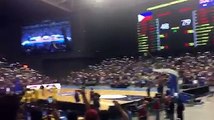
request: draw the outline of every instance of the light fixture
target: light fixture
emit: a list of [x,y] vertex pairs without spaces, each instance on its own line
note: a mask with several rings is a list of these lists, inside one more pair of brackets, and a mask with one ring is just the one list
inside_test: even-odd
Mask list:
[[184,2],[189,1],[187,0],[178,0],[171,2],[158,5],[153,7],[147,8],[147,10],[153,10],[165,7],[173,5]]

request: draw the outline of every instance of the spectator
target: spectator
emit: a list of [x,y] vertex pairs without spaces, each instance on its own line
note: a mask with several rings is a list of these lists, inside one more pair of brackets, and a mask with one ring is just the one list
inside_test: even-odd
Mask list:
[[165,114],[166,114],[165,118],[168,119],[169,119],[169,108],[170,110],[169,106],[170,102],[169,97],[171,96],[165,96],[164,100]]
[[150,97],[151,87],[152,86],[148,85],[147,90],[147,96]]
[[100,94],[96,93],[94,93],[93,102],[93,104],[96,110],[99,110],[100,106]]
[[128,115],[123,109],[120,104],[116,101],[113,101],[113,102],[115,106],[119,111],[121,115],[121,120],[129,120],[129,116]]
[[90,104],[86,97],[86,94],[84,90],[78,90],[78,92],[80,92],[82,96],[82,98],[86,108],[85,119],[86,120],[99,120],[99,116],[97,111],[96,110],[91,108]]
[[109,120],[109,116],[110,116],[108,111],[107,110],[104,110],[100,111],[100,120]]
[[144,102],[143,104],[138,107],[138,119],[141,120],[147,120],[148,119],[147,114],[148,116],[147,109],[147,102]]
[[175,107],[175,104],[173,98],[170,97],[169,100],[169,105],[168,112],[169,118],[170,120],[174,120],[174,113],[175,109],[174,111]]
[[157,90],[159,94],[161,94],[162,97],[163,95],[163,90],[164,86],[162,84],[158,84],[158,86]]
[[[147,91],[147,95],[150,96],[150,88],[152,85],[158,84],[158,88],[157,91],[163,96],[164,87],[166,84],[168,75],[163,74],[152,71],[153,68],[168,68],[180,71],[180,81],[181,79],[180,85],[187,84],[194,86],[202,86],[207,84],[214,84],[214,76],[213,72],[214,68],[214,53],[198,53],[198,55],[191,56],[190,54],[185,54],[187,55],[177,57],[161,58],[155,57],[151,63],[151,59],[145,60],[135,59],[126,57],[122,58],[113,58],[106,60],[102,61],[99,65],[89,66],[90,68],[79,71],[70,73],[68,79],[65,83],[73,84],[78,85],[90,83],[90,81],[99,81],[96,83],[105,85],[116,84],[118,85],[123,84],[132,84],[139,83],[140,80],[145,80],[151,82],[148,86]],[[27,67],[22,67],[19,63],[8,64],[0,62],[0,86],[1,90],[7,88],[12,90],[6,90],[9,92],[13,91],[13,88],[20,88],[15,85],[16,81],[16,78],[19,79],[19,84],[24,86],[36,84],[42,84],[55,82],[55,81],[44,75],[39,74],[38,72]],[[93,101],[95,108],[93,109],[88,104],[85,97],[84,104],[85,102],[87,110],[85,114],[85,118],[89,119],[99,119],[98,111],[100,106],[99,99],[99,94],[94,93],[93,89],[91,89],[90,94],[90,101]],[[166,104],[166,111],[167,115],[170,119],[174,119],[174,101],[170,99]],[[23,102],[31,103],[32,97],[34,93],[35,96],[35,101],[38,97],[38,92],[30,90],[27,91],[23,98]],[[182,120],[183,118],[184,104],[180,101],[178,101],[177,106],[177,117]],[[156,114],[156,119],[160,119],[159,115],[160,111],[160,101],[155,97],[153,108]],[[76,91],[74,96],[77,102],[80,102],[79,92],[85,96],[84,90],[80,91]],[[142,109],[141,114],[139,118],[146,119],[145,113],[147,109]],[[45,96],[44,86],[41,86],[42,95]],[[167,95],[170,95],[170,91],[167,91]],[[121,107],[117,107],[120,111],[121,111]],[[144,105],[142,108],[146,108]],[[51,114],[54,113],[55,112],[50,112]],[[115,105],[118,106],[117,102]]]
[[185,109],[183,102],[179,99],[177,103],[177,118],[181,120],[183,120],[183,112]]
[[77,90],[75,90],[75,92],[74,96],[75,100],[77,103],[80,102],[79,94]]
[[94,94],[95,96],[94,90],[95,89],[91,88],[90,93],[90,101],[92,102],[94,99]]
[[155,98],[154,100],[153,109],[155,113],[156,119],[156,120],[160,120],[160,102],[159,98]]
[[71,111],[67,111],[67,120],[78,120],[78,116],[77,116],[76,112]]

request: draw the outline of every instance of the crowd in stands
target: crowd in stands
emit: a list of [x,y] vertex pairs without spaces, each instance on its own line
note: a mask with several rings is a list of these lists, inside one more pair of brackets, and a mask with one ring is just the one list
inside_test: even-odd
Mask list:
[[[167,81],[167,76],[165,74],[159,73],[153,71],[154,68],[168,68],[173,69],[179,72],[180,80],[180,84],[195,84],[193,83],[202,84],[207,84],[211,85],[214,84],[214,72],[213,74],[214,66],[214,54],[210,52],[206,52],[204,53],[198,53],[197,55],[187,54],[177,57],[170,57],[166,58],[160,57],[155,57],[147,59],[137,58],[132,57],[114,58],[103,60],[100,64],[94,65],[89,65],[89,67],[80,71],[75,71],[71,72],[65,80],[60,80],[63,84],[70,85],[80,85],[90,83],[95,83],[100,85],[121,84],[119,83],[126,84],[130,84],[139,86],[143,83],[150,82],[158,84],[161,80],[166,79]],[[18,63],[8,64],[5,59],[2,59],[0,63],[0,88],[4,89],[7,87],[13,88],[17,78],[23,86],[37,84],[53,83],[58,81],[51,79],[47,76],[43,75],[32,69],[27,67],[26,65],[22,65]]]
[[[129,57],[107,59],[96,65],[91,65],[86,69],[76,72],[71,72],[67,79],[62,83],[77,85],[84,85],[91,81],[95,81],[96,83],[101,85],[118,84],[133,84],[135,85],[139,82],[147,81],[146,87],[150,87],[150,83],[159,85],[168,81],[168,74],[159,73],[152,70],[155,68],[162,68],[173,69],[179,72],[180,79],[182,84],[213,84],[214,80],[214,54],[209,52],[199,53],[197,55],[185,54],[184,56],[163,58],[164,57],[155,57],[148,59]],[[99,110],[99,94],[96,94],[91,90],[94,95],[92,95],[90,100],[87,99],[85,89],[77,89],[74,96],[77,103],[80,95],[84,102],[85,111],[82,115],[77,112],[66,110],[62,110],[65,112],[61,112],[57,105],[59,104],[51,97],[45,103],[41,103],[36,100],[32,101],[21,101],[21,103],[17,102],[17,110],[16,119],[20,120],[27,119],[37,120],[41,119],[48,120],[66,120],[62,116],[66,116],[68,120],[76,120],[80,115],[86,120],[107,120],[116,119],[110,117],[113,113],[116,117],[118,113],[117,119],[124,120],[130,120],[133,116],[137,116],[141,120],[148,120],[148,116],[151,114],[155,114],[156,120],[160,120],[160,111],[163,110],[166,112],[166,118],[173,120],[176,112],[178,119],[183,120],[184,103],[178,98],[163,93],[163,90],[158,90],[159,94],[152,98],[148,93],[148,98],[146,98],[134,105],[135,110],[129,108],[123,107],[116,101],[113,102],[117,112],[105,111]],[[3,59],[0,64],[0,85],[1,89],[9,87],[14,88],[18,80],[22,86],[33,84],[52,83],[57,82],[48,77],[40,74],[34,70],[31,69],[18,63],[13,64],[9,64]],[[30,90],[26,89],[23,94],[26,95]],[[93,100],[92,105],[89,102]],[[40,88],[42,92],[44,88]],[[36,94],[35,90],[33,94]],[[20,94],[21,98],[22,94]]]
[[40,84],[53,83],[57,81],[52,79],[51,79],[47,76],[41,74],[37,71],[28,67],[27,65],[23,65],[17,62],[18,63],[13,63],[9,64],[5,58],[2,58],[2,60],[0,60],[0,88],[1,92],[5,91],[6,89],[12,91],[14,91],[16,84],[19,84],[24,87],[28,85],[35,85]]
[[[45,102],[32,101],[28,102],[21,102],[17,111],[16,118],[18,120],[24,120],[28,119],[35,120],[75,120],[79,119],[90,120],[131,120],[134,118],[140,120],[150,120],[150,118],[151,114],[152,115],[156,117],[152,119],[158,120],[162,120],[161,113],[161,112],[165,111],[165,118],[170,120],[174,120],[175,116],[181,120],[183,120],[183,112],[185,108],[183,103],[179,98],[164,94],[163,95],[159,94],[152,98],[151,97],[147,97],[133,104],[125,106],[120,105],[118,101],[113,101],[114,107],[113,109],[105,110],[100,110],[99,108],[100,106],[95,102],[96,100],[99,104],[99,98],[97,99],[96,97],[98,94],[92,90],[89,93],[92,98],[88,99],[88,93],[83,89],[77,89],[76,92],[78,97],[80,96],[83,101],[84,105],[84,110],[80,111],[79,110],[78,106],[77,108],[69,109],[61,108],[56,100],[50,97],[51,101],[49,100]],[[75,101],[78,102],[80,101]]]
[[163,74],[152,71],[152,69],[157,68],[167,68],[175,70],[179,72],[180,78],[180,84],[206,84],[214,84],[214,72],[213,74],[214,66],[214,54],[210,52],[201,53],[200,52],[195,55],[191,54],[186,54],[182,56],[176,57],[170,57],[166,58],[162,57],[155,57],[147,59],[137,58],[132,57],[130,58],[126,57],[120,58],[113,58],[102,61],[99,65],[90,65],[88,69],[86,69],[79,71],[71,72],[67,79],[64,82],[67,84],[82,84],[87,83],[92,81],[102,85],[103,84],[109,85],[110,84],[127,83],[132,84],[136,84],[142,81],[151,81],[154,83],[156,83],[162,79]]

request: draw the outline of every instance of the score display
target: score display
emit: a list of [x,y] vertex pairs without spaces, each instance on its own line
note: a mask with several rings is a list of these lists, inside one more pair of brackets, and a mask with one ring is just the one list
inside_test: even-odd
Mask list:
[[214,46],[214,33],[213,35],[214,29],[214,7],[213,0],[208,0],[206,1],[200,0],[197,7],[191,6],[188,4],[183,3],[182,5],[167,6],[167,7],[155,10],[142,12],[138,16],[138,30],[137,28],[138,36],[138,49],[140,53],[164,51],[170,50],[171,51],[178,51],[184,49],[189,49],[196,48],[202,46]]

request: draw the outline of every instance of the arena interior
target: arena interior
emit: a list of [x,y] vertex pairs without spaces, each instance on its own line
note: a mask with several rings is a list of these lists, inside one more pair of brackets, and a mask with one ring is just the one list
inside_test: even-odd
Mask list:
[[214,115],[212,111],[214,106],[214,8],[214,0],[0,0],[0,38],[1,42],[0,47],[0,119],[3,120],[214,120]]

